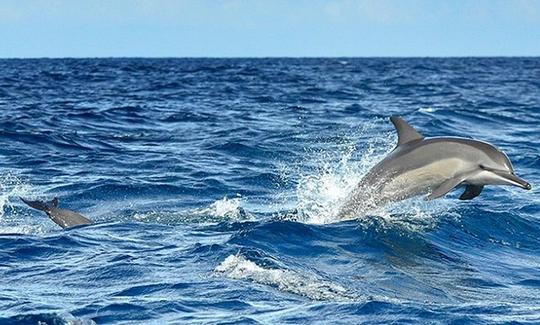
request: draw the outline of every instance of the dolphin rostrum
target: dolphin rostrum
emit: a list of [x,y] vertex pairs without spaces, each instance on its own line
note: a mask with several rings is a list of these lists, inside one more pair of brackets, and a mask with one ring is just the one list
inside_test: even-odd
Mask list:
[[32,201],[21,198],[20,199],[25,203],[31,207],[38,210],[44,211],[51,220],[63,228],[67,228],[76,226],[81,225],[85,225],[92,224],[92,221],[81,215],[80,214],[70,210],[58,208],[59,199],[55,197],[54,199],[48,202],[40,201]]
[[398,133],[398,143],[394,150],[367,173],[353,191],[349,199],[342,207],[338,215],[338,219],[350,219],[366,213],[375,208],[390,202],[400,201],[411,197],[429,193],[427,200],[435,199],[443,196],[458,186],[465,185],[465,190],[459,199],[464,200],[470,200],[479,195],[485,185],[511,185],[530,190],[532,185],[515,175],[510,160],[504,153],[488,143],[476,140],[456,137],[440,137],[426,138],[397,115],[390,118]]

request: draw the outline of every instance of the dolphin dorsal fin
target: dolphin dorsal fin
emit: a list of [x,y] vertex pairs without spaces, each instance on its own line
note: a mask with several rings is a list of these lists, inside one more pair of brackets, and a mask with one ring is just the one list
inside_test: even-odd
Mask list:
[[424,138],[424,137],[404,120],[398,116],[392,116],[390,119],[395,127],[398,134],[398,146],[416,140],[420,140]]

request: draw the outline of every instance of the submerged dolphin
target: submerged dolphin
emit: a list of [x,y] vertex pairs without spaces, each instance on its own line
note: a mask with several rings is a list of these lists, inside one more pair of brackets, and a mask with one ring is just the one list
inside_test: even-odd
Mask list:
[[81,215],[73,211],[65,209],[58,208],[59,199],[55,198],[49,202],[39,201],[31,201],[20,198],[22,201],[31,207],[45,212],[50,219],[63,228],[67,228],[76,226],[81,225],[85,225],[92,224],[92,221]]
[[470,200],[479,195],[485,185],[511,185],[530,190],[532,185],[514,174],[512,165],[506,154],[486,142],[458,137],[441,137],[425,138],[400,117],[392,116],[390,119],[398,132],[398,144],[394,150],[367,173],[354,190],[348,201],[343,205],[338,215],[338,219],[350,219],[358,216],[386,203],[403,200],[415,196],[430,193],[427,197],[428,200],[440,198],[461,184],[466,186],[464,193],[458,198],[462,200]]

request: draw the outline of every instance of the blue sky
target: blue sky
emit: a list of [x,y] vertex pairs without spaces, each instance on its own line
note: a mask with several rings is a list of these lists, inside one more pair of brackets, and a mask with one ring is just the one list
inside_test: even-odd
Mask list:
[[540,56],[540,0],[358,0],[289,0],[107,0],[0,0],[0,57],[195,57],[337,56]]

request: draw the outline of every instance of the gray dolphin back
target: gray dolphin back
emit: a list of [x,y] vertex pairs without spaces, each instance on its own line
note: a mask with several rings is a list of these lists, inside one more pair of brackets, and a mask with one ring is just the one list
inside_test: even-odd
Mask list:
[[48,202],[36,200],[36,201],[27,200],[23,198],[19,198],[29,206],[35,209],[45,212],[50,219],[57,224],[63,228],[67,228],[81,225],[85,225],[92,224],[93,222],[80,214],[76,212],[66,209],[62,209],[58,207],[59,202],[58,198],[54,198],[54,199]]

